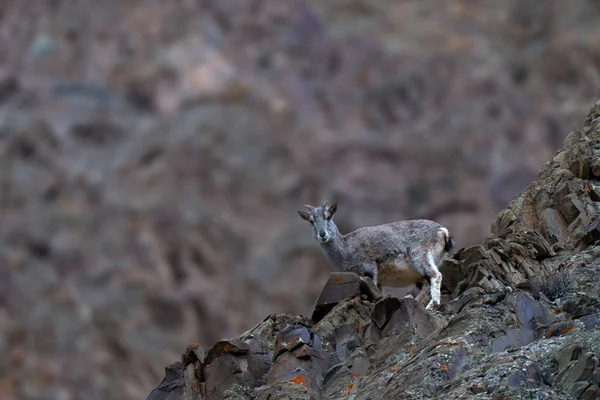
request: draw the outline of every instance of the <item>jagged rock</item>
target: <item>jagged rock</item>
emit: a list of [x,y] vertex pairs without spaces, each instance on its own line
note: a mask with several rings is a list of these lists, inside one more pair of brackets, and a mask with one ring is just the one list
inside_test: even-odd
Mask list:
[[558,385],[563,387],[576,398],[580,398],[583,394],[590,386],[600,384],[600,364],[598,356],[598,352],[593,349],[588,349],[578,343],[564,347],[557,357],[558,369],[558,373],[556,376],[556,381]]
[[567,231],[567,227],[566,223],[558,211],[554,209],[548,208],[542,212],[541,219],[544,228],[544,232],[551,244],[560,246],[562,247],[567,240],[568,235]]
[[353,398],[350,396],[356,396],[359,391],[358,385],[355,383],[359,378],[367,375],[371,366],[368,356],[365,351],[361,349],[352,354],[345,362],[335,365],[329,370],[324,378],[326,385],[325,397],[329,399],[338,398]]
[[474,246],[467,248],[463,250],[459,253],[457,253],[458,259],[461,263],[463,265],[469,266],[483,259],[487,258],[487,254],[486,250],[484,246],[478,245],[479,246]]
[[514,212],[509,209],[503,210],[492,224],[491,229],[492,234],[498,237],[502,238],[511,233],[512,232],[511,227],[517,222],[517,218]]
[[545,330],[544,337],[547,338],[559,336],[566,334],[570,332],[575,328],[576,324],[574,321],[563,321],[552,324]]
[[313,322],[318,322],[336,305],[345,299],[356,297],[361,298],[363,294],[367,300],[374,300],[380,298],[381,294],[374,284],[369,278],[365,278],[351,272],[336,272],[330,274],[330,277],[316,302],[315,309],[312,316]]
[[533,299],[526,295],[521,294],[514,297],[511,301],[517,317],[522,327],[530,329],[537,329],[541,326],[547,325],[554,320],[553,316],[547,307],[542,303]]
[[247,341],[250,339],[255,339],[266,345],[269,352],[273,352],[275,349],[275,342],[280,332],[291,325],[296,326],[300,325],[309,329],[312,328],[313,324],[308,318],[301,316],[294,316],[282,314],[273,314],[268,316],[250,330],[241,335],[240,339]]
[[227,353],[235,354],[236,355],[241,354],[245,354],[248,352],[249,348],[248,344],[241,340],[237,339],[233,339],[231,340],[222,340],[216,343],[208,352],[205,359],[205,364],[210,364],[214,359],[219,357]]
[[[597,397],[600,386],[600,301],[600,250],[591,244],[598,212],[581,181],[594,174],[589,147],[600,149],[600,123],[568,135],[566,148],[540,169],[538,179],[513,200],[494,222],[491,236],[481,245],[459,250],[444,265],[444,307],[433,314],[424,309],[428,294],[424,290],[416,298],[381,297],[369,280],[352,273],[331,274],[315,306],[312,321],[302,317],[270,316],[236,340],[220,341],[208,351],[202,366],[203,352],[195,347],[189,347],[182,359],[190,365],[175,366],[151,396],[157,400],[170,396],[202,395],[210,399],[221,395],[228,399],[319,399],[323,398],[390,399],[434,398],[457,399],[467,397],[488,398],[592,399]],[[549,279],[567,289],[552,293]],[[587,235],[575,224],[586,225]],[[593,111],[600,110],[600,102]]]
[[330,359],[330,364],[336,364],[344,361],[353,353],[355,349],[363,345],[363,339],[360,330],[357,330],[356,327],[351,324],[345,324],[336,328],[334,334],[335,352]]
[[483,300],[484,304],[492,305],[496,304],[500,302],[505,298],[506,294],[503,290],[502,292],[498,292],[494,293],[486,294],[483,296]]
[[361,296],[364,300],[375,301],[379,300],[383,296],[373,281],[368,277],[360,276],[361,284]]
[[271,365],[270,359],[271,359],[266,345],[262,341],[255,339],[247,339],[247,343],[249,344],[249,350],[247,358],[248,362],[248,370],[254,377],[254,382],[257,383],[261,382],[263,377],[268,371]]
[[182,362],[178,362],[165,368],[165,377],[158,387],[151,392],[145,400],[179,400],[183,399],[184,387],[184,368]]
[[538,300],[540,297],[540,289],[537,284],[530,282],[532,281],[523,281],[518,284],[514,287],[530,292],[534,299]]
[[185,351],[182,356],[182,361],[181,359],[182,364],[186,366],[197,361],[198,361],[202,364],[206,360],[206,355],[203,349],[197,344],[190,344]]
[[388,336],[402,329],[409,329],[415,338],[424,338],[436,328],[430,316],[421,304],[415,300],[410,298],[399,299],[390,297],[386,297],[375,304],[371,317],[373,324],[373,328],[370,332],[370,340],[378,340],[382,337]]
[[287,387],[294,385],[300,385],[306,389],[306,393],[310,398],[321,399],[322,380],[328,365],[327,357],[320,347],[320,342],[311,342],[309,332],[303,327],[291,327],[281,332],[277,340],[276,349],[281,349],[281,352],[276,357],[273,365],[265,377],[266,384],[275,385],[283,385],[281,391],[285,392]]
[[481,299],[484,292],[485,292],[483,288],[479,287],[472,287],[468,289],[458,297],[452,301],[452,306],[455,313],[459,313],[462,308],[466,305],[476,300]]
[[393,313],[401,307],[401,300],[394,297],[387,296],[375,304],[373,311],[371,315],[371,319],[375,325],[380,329],[383,329],[391,317]]
[[247,357],[238,357],[233,353],[224,353],[212,360],[203,367],[203,374],[205,381],[206,393],[208,398],[220,398],[225,391],[234,385],[247,386],[253,387],[259,385],[254,375],[258,375],[256,371],[250,371]]
[[580,319],[584,324],[584,325],[587,330],[598,329],[600,328],[600,312],[595,312],[597,313],[582,316]]
[[442,288],[445,291],[449,293],[453,293],[457,286],[459,282],[466,278],[466,276],[461,268],[461,263],[454,259],[446,259],[440,267],[440,271],[443,275]]
[[586,229],[584,239],[588,245],[592,245],[600,240],[600,218],[596,218],[592,223],[590,223]]
[[328,350],[335,341],[335,333],[337,328],[343,325],[347,324],[353,327],[357,332],[361,332],[365,329],[367,321],[369,321],[371,313],[373,307],[373,303],[362,300],[355,298],[345,300],[337,305],[320,321],[314,327],[313,332],[321,338],[324,343],[324,347]]
[[593,176],[597,178],[600,178],[600,160],[596,159],[597,160],[594,160],[591,166]]
[[274,358],[276,358],[285,351],[291,351],[305,344],[311,343],[311,336],[308,330],[303,326],[296,326],[290,325],[280,332],[276,340],[275,347]]
[[197,370],[195,366],[190,364],[184,369],[183,374],[184,378],[183,399],[191,399],[204,398],[208,397],[206,391],[206,384],[198,384],[199,376],[198,378]]

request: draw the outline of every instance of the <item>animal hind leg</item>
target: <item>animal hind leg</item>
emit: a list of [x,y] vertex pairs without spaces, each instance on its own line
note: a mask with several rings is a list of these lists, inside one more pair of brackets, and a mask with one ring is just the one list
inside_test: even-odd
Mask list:
[[430,251],[427,254],[427,275],[429,278],[430,286],[431,300],[426,307],[426,309],[432,309],[434,305],[440,305],[441,291],[442,275],[439,270],[434,260],[434,258]]
[[436,304],[440,304],[442,275],[439,271],[433,255],[430,251],[423,252],[417,251],[408,251],[407,254],[413,267],[421,276],[429,281],[430,285],[431,300],[426,307],[426,309],[431,309]]

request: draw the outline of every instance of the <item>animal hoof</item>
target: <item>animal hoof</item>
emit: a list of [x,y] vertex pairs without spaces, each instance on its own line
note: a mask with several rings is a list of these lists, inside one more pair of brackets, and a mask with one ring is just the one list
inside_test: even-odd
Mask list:
[[433,309],[435,305],[439,305],[439,303],[437,302],[433,302],[435,301],[431,300],[426,307],[426,310],[431,310]]

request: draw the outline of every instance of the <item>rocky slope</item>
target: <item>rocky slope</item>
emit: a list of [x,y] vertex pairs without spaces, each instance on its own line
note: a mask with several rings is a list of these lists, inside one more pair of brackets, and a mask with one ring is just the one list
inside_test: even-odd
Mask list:
[[312,317],[272,314],[237,339],[219,341],[205,352],[198,345],[190,345],[180,361],[170,366],[162,383],[148,396],[147,400],[180,399],[397,399],[458,398],[597,399],[600,395],[600,106],[600,101],[594,105],[581,128],[569,133],[561,150],[540,169],[537,179],[518,195],[498,216],[492,226],[492,235],[481,245],[460,249],[444,265],[443,303],[435,313],[425,311],[427,289],[414,298],[382,297],[370,280],[349,273],[332,274],[316,304]]
[[164,367],[192,340],[206,347],[223,337],[235,337],[268,313],[309,314],[331,269],[295,211],[305,203],[336,199],[340,205],[338,221],[343,232],[374,223],[414,217],[431,217],[451,227],[460,248],[483,242],[497,213],[534,178],[538,167],[559,148],[568,129],[579,122],[600,91],[600,9],[594,0],[455,0],[433,1],[363,0],[103,0],[58,0],[46,1],[0,0],[0,391],[3,400],[73,399],[126,400],[143,398],[161,379]]

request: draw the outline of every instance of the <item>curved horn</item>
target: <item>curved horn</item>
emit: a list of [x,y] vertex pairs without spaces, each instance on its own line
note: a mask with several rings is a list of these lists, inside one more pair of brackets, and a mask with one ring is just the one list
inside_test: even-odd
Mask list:
[[323,207],[326,208],[328,207],[328,201],[326,201],[323,203]]
[[313,206],[309,205],[305,205],[306,208],[310,211],[311,211],[315,208]]

